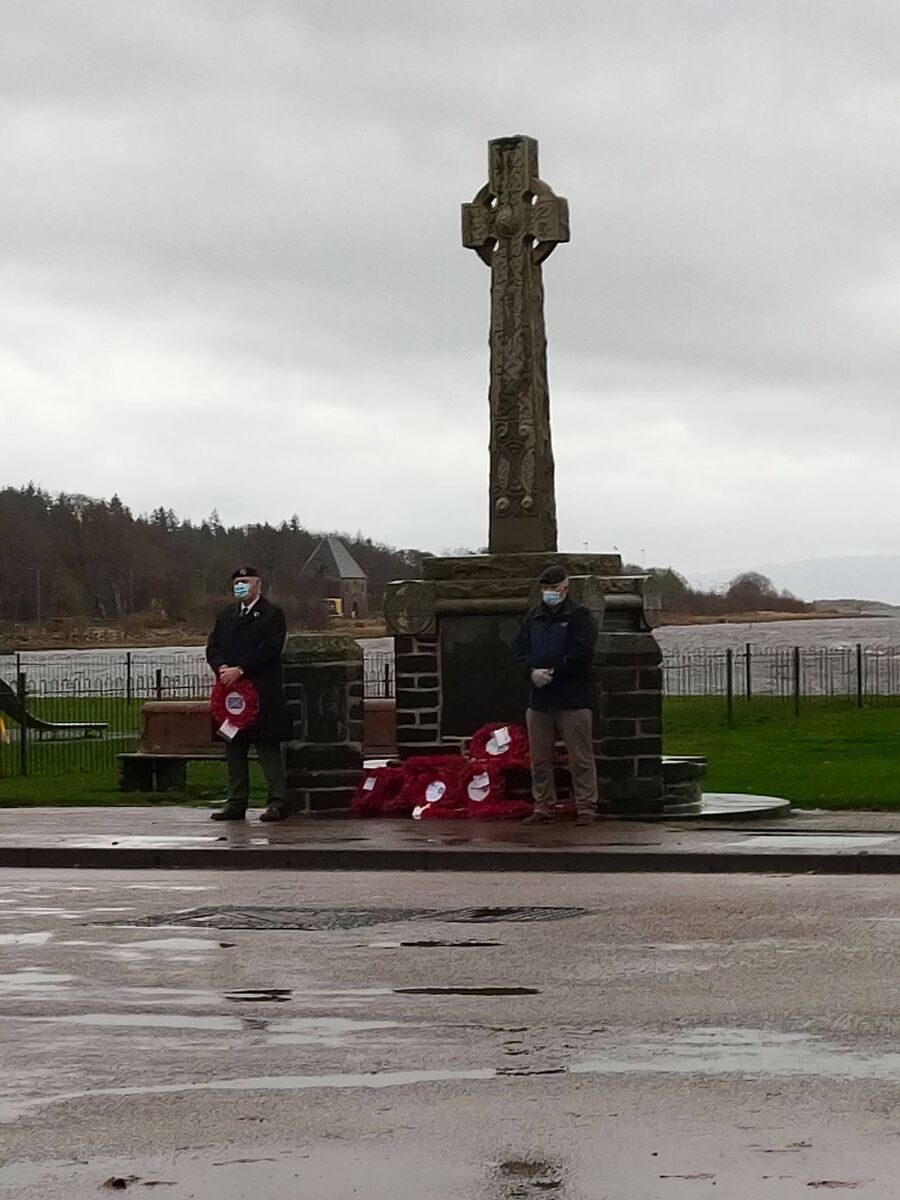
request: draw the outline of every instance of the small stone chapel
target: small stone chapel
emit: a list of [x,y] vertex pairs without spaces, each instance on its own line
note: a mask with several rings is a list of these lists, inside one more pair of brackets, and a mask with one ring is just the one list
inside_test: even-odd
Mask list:
[[340,604],[335,606],[335,615],[360,619],[368,617],[368,580],[366,574],[340,539],[334,535],[322,539],[307,559],[300,572],[301,577],[317,580],[327,593],[326,599],[333,602],[339,600]]

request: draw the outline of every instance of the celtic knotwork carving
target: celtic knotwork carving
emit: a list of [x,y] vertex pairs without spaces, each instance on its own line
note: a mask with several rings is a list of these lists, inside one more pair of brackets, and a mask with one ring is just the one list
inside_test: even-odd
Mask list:
[[520,473],[522,490],[524,494],[521,503],[522,508],[527,511],[531,510],[534,504],[533,495],[535,488],[535,455],[534,448],[530,447],[524,453]]
[[501,456],[497,464],[496,483],[497,497],[495,503],[495,510],[500,514],[504,514],[508,511],[510,504],[508,495],[511,463],[507,457]]
[[470,204],[463,205],[463,242],[491,266],[490,381],[491,443],[491,552],[555,550],[556,530],[553,462],[550,433],[541,264],[558,243],[569,239],[567,203],[539,179],[536,140],[520,136],[493,140],[489,145],[489,181]]

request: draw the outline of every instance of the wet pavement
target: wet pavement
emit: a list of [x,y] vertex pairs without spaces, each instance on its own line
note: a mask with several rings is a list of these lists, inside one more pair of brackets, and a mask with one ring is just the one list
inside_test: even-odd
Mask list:
[[563,820],[549,826],[525,827],[515,822],[293,819],[279,824],[261,824],[255,811],[245,823],[210,823],[207,809],[161,806],[157,808],[0,809],[0,867],[68,868],[151,867],[320,870],[500,871],[611,871],[769,872],[814,871],[839,874],[900,873],[900,813],[797,812],[787,817],[749,821],[723,815],[719,820],[650,822],[606,820],[582,827]]
[[[378,1200],[524,1200],[553,1194],[563,1200],[806,1198],[818,1190],[876,1198],[896,1196],[900,1054],[896,977],[900,908],[891,879],[697,875],[535,875],[37,871],[0,870],[0,1196],[50,1200],[131,1191],[136,1195],[265,1200],[293,1196]],[[198,911],[209,920],[269,913],[268,925],[199,925]]]

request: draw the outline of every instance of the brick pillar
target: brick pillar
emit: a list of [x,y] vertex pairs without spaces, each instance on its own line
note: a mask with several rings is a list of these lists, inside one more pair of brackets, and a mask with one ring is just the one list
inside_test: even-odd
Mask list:
[[664,787],[662,775],[662,680],[660,647],[651,633],[644,632],[600,632],[596,646],[596,662],[600,691],[600,709],[598,755],[598,775],[602,802],[613,812],[621,815],[662,813],[664,809]]
[[394,636],[395,656],[397,751],[400,758],[448,752],[448,747],[441,744],[440,721],[440,691],[437,634]]
[[291,636],[288,640],[283,657],[286,700],[292,724],[293,737],[286,747],[287,780],[289,800],[298,812],[310,815],[348,811],[352,793],[362,772],[363,686],[363,652],[357,642],[350,637],[323,634]]

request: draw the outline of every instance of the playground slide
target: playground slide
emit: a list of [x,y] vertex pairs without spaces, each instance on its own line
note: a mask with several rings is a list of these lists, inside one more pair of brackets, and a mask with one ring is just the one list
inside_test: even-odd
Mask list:
[[48,722],[23,709],[15,690],[2,680],[0,680],[0,715],[5,715],[18,723],[38,732],[59,732],[76,730],[93,731],[101,731],[107,728],[107,722]]

